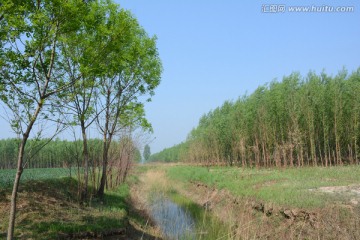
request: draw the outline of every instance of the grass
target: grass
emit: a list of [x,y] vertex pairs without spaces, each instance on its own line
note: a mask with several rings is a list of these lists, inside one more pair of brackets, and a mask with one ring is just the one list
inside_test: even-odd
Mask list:
[[310,191],[309,189],[315,189],[326,186],[342,186],[360,183],[360,166],[351,166],[324,168],[318,167],[293,168],[289,169],[246,169],[230,167],[212,167],[208,169],[203,167],[191,166],[173,166],[169,167],[165,167],[168,177],[171,179],[184,182],[197,181],[210,186],[214,186],[220,189],[226,189],[236,196],[253,198],[286,206],[312,208],[322,207],[328,202],[339,200],[337,197],[323,194],[319,192]]
[[[147,167],[140,166],[136,169],[139,174],[135,181],[141,199],[155,200],[161,193],[168,197],[171,201],[185,208],[196,220],[198,224],[196,228],[197,234],[196,239],[208,239],[213,236],[217,239],[359,239],[359,205],[355,205],[347,199],[341,199],[340,192],[335,194],[323,193],[319,188],[329,186],[350,186],[345,194],[354,194],[350,190],[357,190],[360,184],[360,166],[350,166],[327,168],[314,167],[283,169],[244,169],[233,167],[214,167],[208,168],[196,166],[155,164]],[[202,206],[209,206],[209,211],[205,210]],[[356,199],[358,199],[359,195],[351,195]]]
[[[69,176],[69,169],[61,168],[35,168],[33,169],[24,169],[23,173],[21,177],[21,182],[23,182],[31,180],[38,180],[53,179],[65,177]],[[16,170],[14,169],[3,169],[5,170],[0,170],[0,188],[7,188],[13,185],[14,180],[16,172]]]
[[230,239],[227,237],[229,234],[229,227],[227,226],[215,217],[208,211],[199,205],[195,203],[189,199],[179,194],[175,191],[171,191],[167,194],[172,201],[180,206],[185,209],[185,211],[190,213],[196,224],[196,239]]
[[[103,199],[92,198],[84,203],[80,204],[78,197],[78,182],[76,178],[69,178],[69,170],[60,168],[54,169],[26,169],[22,176],[20,187],[18,192],[17,209],[17,214],[15,228],[15,239],[102,239],[105,235],[112,236],[114,239],[125,234],[129,239],[138,239],[142,237],[145,239],[154,239],[154,237],[144,230],[143,226],[147,224],[142,217],[141,214],[133,209],[129,201],[130,193],[129,184],[133,184],[139,181],[138,177],[130,174],[127,182],[115,189],[106,191]],[[10,203],[11,187],[16,170],[0,170],[0,239],[5,238],[7,229]],[[93,192],[94,187],[89,184],[89,192]]]
[[[195,223],[196,239],[230,239],[229,236],[229,226],[223,223],[209,211],[200,205],[188,198],[178,193],[177,188],[183,186],[183,183],[177,182],[169,181],[162,168],[163,165],[155,166],[138,166],[136,169],[138,175],[133,182],[139,187],[143,197],[151,206],[154,201],[159,201],[159,198],[167,198],[182,208],[186,212],[190,214]],[[181,186],[176,186],[179,183]]]
[[[103,200],[96,199],[92,199],[87,206],[80,206],[77,197],[77,191],[78,183],[74,178],[62,177],[67,175],[66,169],[32,169],[24,172],[18,193],[16,226],[15,233],[16,238],[25,239],[56,239],[60,236],[65,236],[65,238],[71,238],[69,234],[88,233],[94,234],[99,237],[104,232],[119,229],[123,229],[128,226],[128,204],[126,200],[129,195],[129,187],[125,184],[115,190],[106,192]],[[8,213],[11,191],[6,182],[5,177],[10,178],[14,178],[15,171],[7,170],[0,170],[0,180],[2,180],[0,187],[0,238],[5,235],[7,229],[8,219]]]

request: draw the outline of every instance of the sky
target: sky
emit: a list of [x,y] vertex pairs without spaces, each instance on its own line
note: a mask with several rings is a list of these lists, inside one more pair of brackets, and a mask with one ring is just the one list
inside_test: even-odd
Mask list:
[[[235,100],[246,93],[251,94],[257,87],[275,79],[279,80],[295,71],[305,75],[311,70],[318,73],[324,70],[327,74],[334,75],[345,66],[350,72],[360,67],[360,1],[318,1],[308,0],[304,1],[288,0],[279,1],[247,0],[180,0],[115,0],[124,8],[130,10],[150,36],[157,35],[157,46],[163,66],[162,82],[156,90],[151,102],[145,105],[147,119],[151,122],[154,132],[150,139],[151,152],[154,153],[184,141],[191,130],[196,127],[201,116],[213,109],[220,106],[227,100]],[[318,12],[290,12],[291,6],[318,7]],[[337,7],[340,6],[351,6],[354,10],[350,12],[325,12],[327,7]],[[2,138],[12,136],[8,123],[0,119]],[[285,7],[283,12],[270,12],[281,7]]]

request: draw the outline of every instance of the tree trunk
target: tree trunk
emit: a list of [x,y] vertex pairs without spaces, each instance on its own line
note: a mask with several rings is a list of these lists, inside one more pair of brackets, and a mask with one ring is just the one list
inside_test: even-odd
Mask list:
[[108,153],[107,149],[108,149],[106,137],[105,135],[106,133],[104,134],[103,151],[103,158],[102,175],[100,185],[97,193],[98,197],[102,198],[104,195],[105,186],[106,182],[106,175],[108,160]]
[[358,158],[358,149],[356,136],[354,141],[355,149],[355,162],[358,166],[359,163]]
[[11,202],[9,220],[8,231],[7,236],[7,240],[11,240],[13,239],[15,223],[16,211],[16,206],[17,194],[21,177],[23,170],[23,162],[25,147],[27,141],[32,128],[37,118],[37,117],[41,110],[43,105],[41,100],[39,103],[35,112],[31,119],[31,120],[23,136],[19,149],[17,165],[17,171],[14,182],[11,198]]
[[98,197],[103,198],[104,194],[105,187],[107,175],[108,155],[109,146],[111,141],[111,135],[108,139],[109,126],[110,118],[110,91],[108,91],[108,93],[106,101],[106,107],[105,126],[103,132],[103,152],[102,171],[102,175],[100,185],[97,194]]
[[23,162],[24,150],[25,145],[28,137],[24,135],[20,148],[18,158],[18,163],[16,176],[14,182],[11,199],[11,203],[9,220],[8,231],[7,240],[12,240],[13,238],[15,222],[16,206],[17,194],[21,176],[23,171],[22,162]]
[[87,198],[88,194],[88,182],[89,164],[89,156],[87,142],[87,137],[86,133],[85,124],[84,122],[81,122],[82,135],[83,139],[83,151],[84,169],[84,183],[82,192],[81,196],[81,200],[85,200]]

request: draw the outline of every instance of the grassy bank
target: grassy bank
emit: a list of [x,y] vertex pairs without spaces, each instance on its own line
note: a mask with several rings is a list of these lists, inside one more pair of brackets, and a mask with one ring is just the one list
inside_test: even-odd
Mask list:
[[[66,169],[33,169],[25,171],[18,194],[17,213],[15,232],[16,239],[74,239],[78,238],[83,239],[94,238],[101,239],[110,236],[116,236],[116,238],[124,238],[137,239],[142,236],[146,239],[152,239],[154,238],[136,227],[143,225],[142,218],[137,212],[133,211],[129,198],[130,194],[129,186],[129,182],[134,181],[135,177],[130,177],[129,181],[117,188],[110,191],[106,191],[104,198],[100,200],[95,198],[90,199],[84,204],[80,204],[77,197],[78,182],[75,178],[66,177]],[[6,236],[10,203],[11,185],[5,181],[0,184],[0,239]],[[12,178],[14,174],[12,170],[0,170],[0,179],[5,179],[8,175]]]
[[[141,198],[142,204],[147,210],[149,216],[152,216],[153,206],[154,208],[154,202],[161,201],[161,199],[168,199],[173,203],[182,208],[185,213],[190,215],[194,223],[194,231],[190,235],[194,234],[195,239],[228,239],[230,226],[222,222],[207,209],[203,206],[193,201],[189,198],[181,194],[180,192],[183,188],[183,183],[174,181],[166,176],[162,165],[151,165],[149,166],[139,166],[136,170],[137,174],[136,177],[137,181],[133,186],[133,194],[137,195],[136,198]],[[171,218],[167,220],[177,222]],[[185,239],[187,238],[183,236],[180,239]]]
[[137,168],[138,176],[138,192],[143,200],[149,193],[155,197],[164,193],[174,202],[183,207],[200,223],[196,229],[198,239],[207,239],[211,236],[217,236],[213,239],[358,239],[360,235],[359,227],[360,219],[360,205],[356,201],[360,200],[360,177],[359,166],[327,168],[259,169],[248,169],[225,167],[204,167],[169,164],[154,164]]
[[219,189],[227,189],[235,196],[255,198],[261,200],[287,206],[306,208],[313,208],[322,207],[326,204],[336,201],[344,201],[348,198],[352,198],[352,192],[348,191],[343,194],[329,194],[322,191],[317,191],[323,187],[328,187],[360,185],[360,166],[350,166],[326,168],[315,167],[283,169],[246,169],[230,167],[213,167],[209,168],[192,166],[172,166],[170,167],[165,167],[167,174],[170,179],[187,183],[192,182],[201,182],[209,186],[213,186]]
[[[57,179],[35,180],[26,182],[20,186],[16,224],[15,236],[22,239],[56,239],[60,237],[69,238],[76,236],[101,236],[105,234],[121,233],[127,225],[127,207],[126,198],[129,192],[126,185],[125,185],[114,191],[107,193],[102,201],[96,200],[91,200],[88,207],[80,206],[76,198],[77,192],[77,182],[71,178],[59,178]],[[0,231],[4,236],[7,229],[10,189],[1,189],[0,212]]]

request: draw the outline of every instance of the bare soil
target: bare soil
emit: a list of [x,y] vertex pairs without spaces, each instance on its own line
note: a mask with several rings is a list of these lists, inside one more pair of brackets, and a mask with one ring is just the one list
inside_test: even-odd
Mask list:
[[358,206],[360,201],[360,185],[349,185],[347,186],[331,186],[321,187],[317,189],[309,189],[312,191],[316,191],[328,194],[331,196],[337,196],[344,200],[346,205],[346,203],[352,206]]

